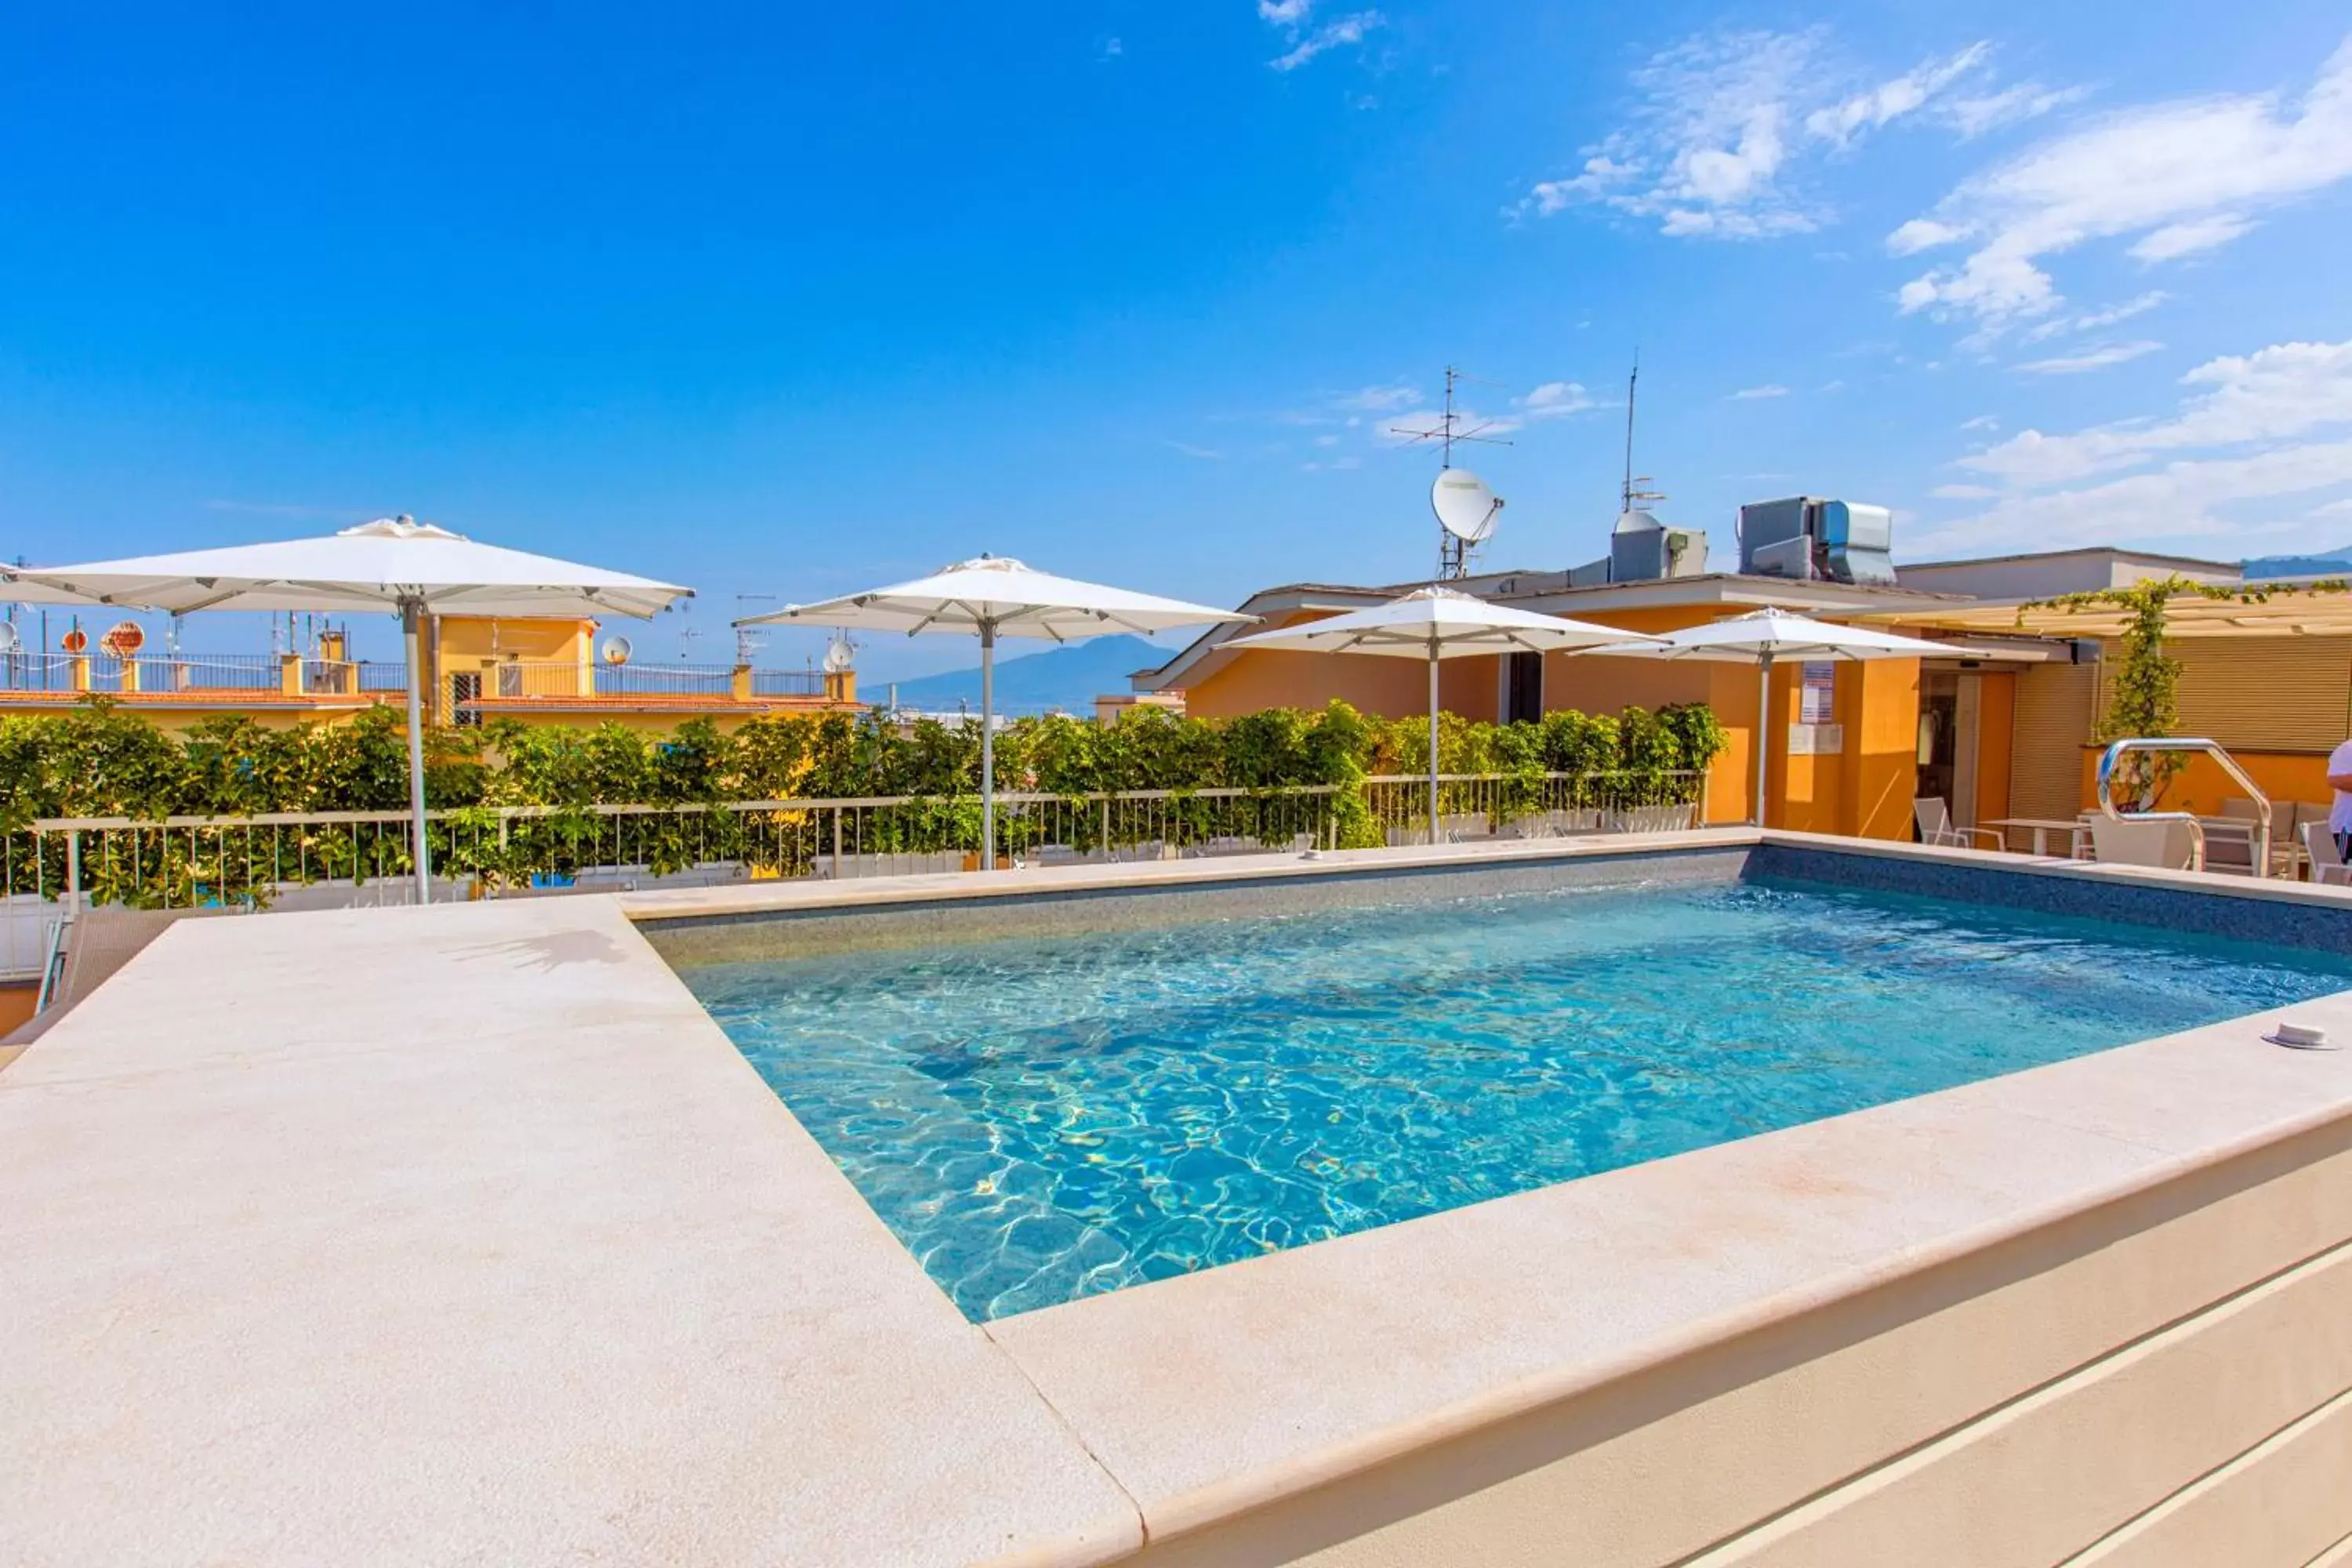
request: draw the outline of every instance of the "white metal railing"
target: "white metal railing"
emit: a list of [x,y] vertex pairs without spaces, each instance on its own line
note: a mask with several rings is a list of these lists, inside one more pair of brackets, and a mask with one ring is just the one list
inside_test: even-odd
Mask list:
[[[968,795],[749,800],[717,804],[455,807],[426,814],[436,871],[483,896],[620,880],[676,882],[812,877],[845,878],[977,868],[981,851],[980,801]],[[0,837],[0,973],[30,973],[58,901],[231,910],[408,900],[412,826],[404,811],[337,811],[132,819],[120,816],[47,817]],[[999,795],[996,855],[1001,862],[1119,861],[1424,841],[1428,826],[1425,776],[1370,777],[1360,784]],[[1439,824],[1445,837],[1539,837],[1690,826],[1701,813],[1700,773],[1444,774]]]
[[2113,799],[2115,774],[2119,759],[2135,752],[2195,752],[2210,756],[2246,794],[2255,809],[2250,875],[2259,879],[2268,875],[2273,816],[2271,803],[2247,773],[2218,742],[2203,738],[2136,737],[2114,741],[2102,754],[2096,771],[2096,800],[2102,815],[2117,822],[2175,823],[2186,826],[2191,841],[2190,870],[2202,870],[2206,865],[2206,823],[2191,813],[2147,810],[2118,810]]
[[402,663],[263,655],[163,654],[120,659],[104,653],[38,654],[21,651],[0,658],[0,690],[70,692],[79,690],[115,695],[206,692],[273,693],[288,689],[289,666],[299,666],[293,689],[310,696],[394,692],[404,689],[405,671]]
[[453,670],[443,676],[443,700],[452,710],[470,710],[478,704],[506,700],[550,700],[657,696],[729,697],[741,686],[752,696],[822,696],[825,689],[825,675],[814,670],[757,669],[715,665],[625,664],[515,660],[491,664],[473,670]]
[[10,690],[86,690],[113,694],[212,690],[247,692],[278,690],[282,682],[281,661],[274,656],[171,654],[119,658],[100,651],[80,655],[19,653],[0,660],[0,679]]
[[308,658],[302,662],[302,691],[311,695],[352,695],[404,692],[406,684],[406,669],[404,662]]

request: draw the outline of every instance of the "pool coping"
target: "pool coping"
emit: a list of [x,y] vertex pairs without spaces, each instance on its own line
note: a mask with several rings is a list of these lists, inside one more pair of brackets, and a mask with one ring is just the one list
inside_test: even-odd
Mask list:
[[[2352,1120],[2352,1052],[2295,1053],[2259,1043],[2262,1023],[2286,1015],[2352,1037],[2352,992],[992,1322],[969,1325],[718,1029],[637,928],[667,921],[1764,845],[2352,910],[2352,891],[1749,829],[908,879],[320,913],[178,924],[0,1075],[0,1205],[40,1218],[0,1247],[21,1319],[0,1342],[0,1375],[30,1394],[0,1414],[0,1440],[34,1461],[0,1475],[0,1555],[143,1561],[219,1552],[276,1563],[383,1550],[352,1522],[450,1542],[510,1541],[701,1560],[982,1562],[1071,1568],[1110,1563],[1986,1247]],[[613,1391],[559,1375],[516,1386],[447,1328],[562,1359],[574,1344],[688,1333],[725,1354],[641,1369],[652,1407],[589,1480],[510,1433],[598,1434],[614,1420]],[[249,1403],[316,1360],[321,1302],[359,1338],[341,1363],[344,1405],[383,1431],[387,1456],[355,1499],[332,1489],[344,1424],[298,1415],[254,1425]],[[358,1205],[434,1241],[399,1279],[318,1278],[315,1237]],[[440,1409],[500,1412],[468,1460],[514,1462],[517,1486],[484,1492],[449,1485],[444,1453],[402,1436]],[[192,1269],[233,1215],[238,1278],[155,1297],[156,1237],[184,1237]],[[86,1323],[124,1323],[184,1350],[160,1393]],[[593,1258],[594,1289],[556,1297],[481,1258]],[[534,1159],[519,1166],[510,1119],[434,1113],[442,1105],[517,1107]],[[282,1498],[257,1542],[220,1497]],[[726,1467],[740,1448],[791,1465],[792,1488]],[[496,1183],[581,1196],[519,1217]],[[131,1424],[99,1444],[62,1442],[96,1411]],[[715,1493],[683,1513],[660,1490],[708,1474]],[[597,1293],[658,1279],[659,1313]],[[749,1367],[791,1396],[733,1403]],[[191,1015],[233,1018],[233,1040],[188,1036]],[[268,1163],[241,1159],[255,1129],[272,1133]]]
[[1316,853],[1312,858],[1296,854],[1229,855],[1163,861],[1090,863],[1007,869],[989,874],[936,873],[902,877],[763,882],[616,894],[623,912],[641,925],[905,905],[947,904],[1069,893],[1129,892],[1292,879],[1354,879],[1398,872],[1596,858],[1630,858],[1662,850],[1753,847],[1761,838],[1753,828],[1734,827]]

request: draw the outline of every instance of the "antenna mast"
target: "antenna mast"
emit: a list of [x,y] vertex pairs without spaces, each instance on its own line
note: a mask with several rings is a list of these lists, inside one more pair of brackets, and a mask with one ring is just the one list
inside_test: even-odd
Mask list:
[[1664,493],[1644,488],[1653,482],[1650,476],[1636,476],[1633,472],[1633,442],[1639,366],[1637,349],[1629,376],[1623,479],[1621,495],[1621,516],[1634,510],[1635,501],[1654,502],[1665,500]]
[[[1458,381],[1469,378],[1454,365],[1445,366],[1444,411],[1434,426],[1424,428],[1391,426],[1389,433],[1404,437],[1409,446],[1435,440],[1441,447],[1441,471],[1452,469],[1452,447],[1457,442],[1505,446],[1515,444],[1509,440],[1480,434],[1491,427],[1492,421],[1481,420],[1465,429],[1459,427],[1466,416],[1456,413],[1455,390]],[[1472,543],[1441,525],[1438,575],[1440,579],[1459,578],[1466,574],[1466,561]]]
[[739,593],[735,595],[738,624],[735,627],[736,661],[739,666],[749,666],[765,642],[763,636],[740,624],[754,604],[773,602],[775,595],[769,594]]

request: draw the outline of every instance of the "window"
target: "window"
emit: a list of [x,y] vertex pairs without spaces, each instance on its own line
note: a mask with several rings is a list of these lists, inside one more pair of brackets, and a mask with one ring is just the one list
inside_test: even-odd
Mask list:
[[478,704],[482,693],[482,679],[479,672],[454,673],[450,678],[453,724],[462,727],[477,727],[482,722]]

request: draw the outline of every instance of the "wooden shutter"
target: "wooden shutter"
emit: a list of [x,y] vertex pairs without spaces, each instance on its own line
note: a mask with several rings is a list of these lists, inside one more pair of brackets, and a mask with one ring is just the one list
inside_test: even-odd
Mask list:
[[2024,668],[2018,674],[2012,729],[2009,814],[2018,817],[2072,818],[2082,809],[2083,751],[2093,736],[2098,666],[2086,663],[2038,665]]
[[2233,752],[2324,752],[2352,735],[2352,637],[2289,636],[2233,638],[2173,638],[2166,649],[2180,665],[2178,732],[2212,739]]

